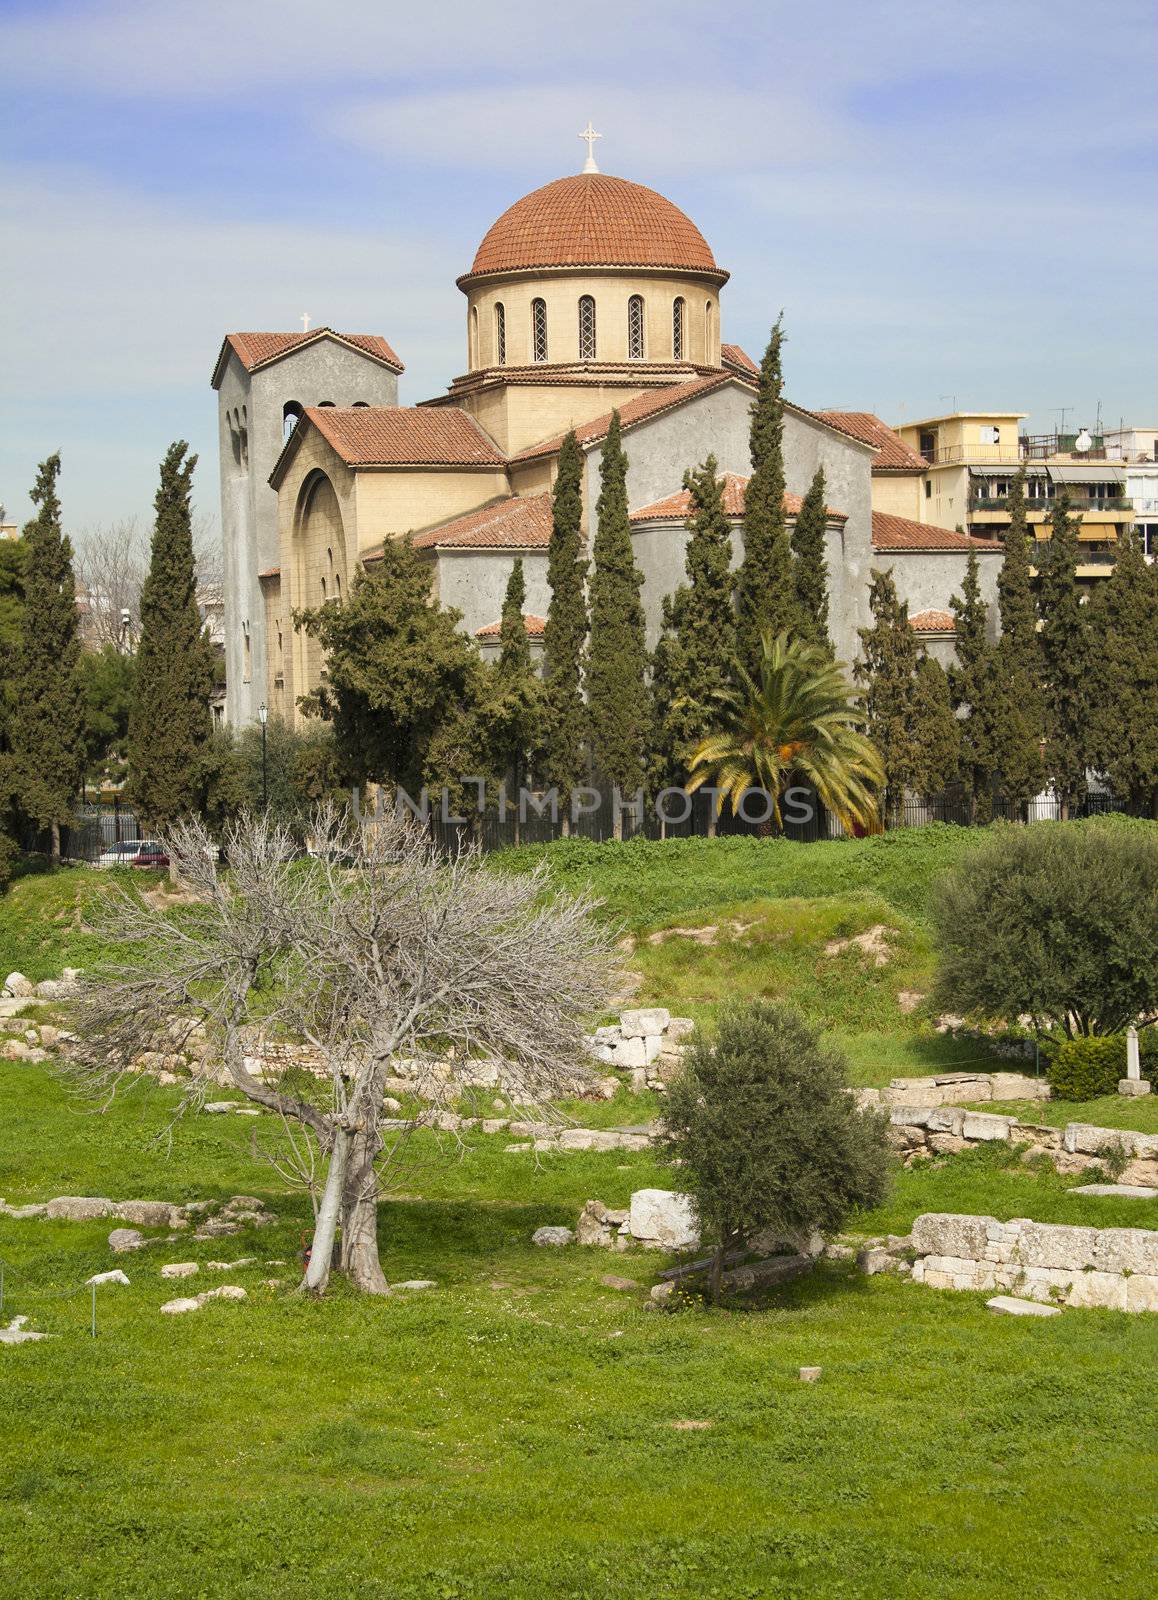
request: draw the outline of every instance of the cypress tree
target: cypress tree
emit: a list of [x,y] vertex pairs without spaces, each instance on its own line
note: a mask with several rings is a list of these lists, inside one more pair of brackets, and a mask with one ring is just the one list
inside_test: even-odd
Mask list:
[[10,727],[12,787],[21,811],[41,827],[50,829],[52,859],[60,860],[60,828],[71,816],[85,766],[85,707],[79,671],[80,647],[71,543],[62,530],[57,484],[61,459],[57,452],[40,465],[31,498],[39,513],[25,528],[24,607],[19,640],[14,653],[15,692]]
[[828,631],[829,603],[826,554],[827,516],[825,475],[822,465],[817,470],[796,518],[791,537],[792,564],[797,615],[797,630],[803,638],[834,654]]
[[914,678],[912,701],[914,725],[918,733],[912,785],[926,801],[939,796],[958,775],[961,753],[961,728],[952,706],[948,677],[938,661],[926,654],[919,660]]
[[1041,563],[1040,596],[1044,682],[1045,765],[1047,775],[1054,787],[1063,819],[1084,797],[1088,788],[1087,773],[1091,761],[1090,726],[1092,669],[1094,665],[1088,621],[1077,584],[1078,544],[1078,520],[1070,515],[1070,497],[1064,491],[1056,497],[1050,513],[1051,536]]
[[762,362],[758,390],[751,412],[750,449],[752,472],[746,490],[744,520],[744,556],[735,579],[738,656],[747,671],[758,680],[762,656],[761,635],[767,631],[774,637],[794,629],[797,621],[791,554],[784,509],[785,473],[783,457],[782,346],[782,319],[776,321]]
[[[634,794],[642,783],[644,750],[649,727],[649,709],[647,704],[645,626],[641,597],[642,577],[635,564],[630,531],[626,485],[627,458],[622,448],[619,413],[614,411],[601,457],[601,489],[598,501],[591,594],[591,618],[587,673],[592,752],[601,779],[616,786],[625,795]],[[622,837],[622,816],[615,812],[615,838]]]
[[147,828],[160,832],[199,808],[202,797],[202,765],[212,733],[209,700],[213,682],[213,657],[198,614],[190,511],[191,481],[197,457],[187,455],[188,445],[182,440],[170,446],[161,465],[149,572],[142,590],[140,606],[141,630],[127,744],[130,795]]
[[920,654],[916,636],[910,624],[907,603],[899,601],[891,570],[872,570],[869,599],[873,625],[858,630],[864,656],[854,666],[854,677],[865,686],[866,731],[882,755],[886,776],[886,804],[891,821],[898,817],[906,789],[915,785],[918,776],[920,731],[914,721],[915,678]]
[[996,649],[995,669],[997,682],[995,700],[994,757],[1005,798],[1021,812],[1044,785],[1044,772],[1041,747],[1044,732],[1042,696],[1042,656],[1037,631],[1037,611],[1032,589],[1029,533],[1026,516],[1025,491],[1026,474],[1024,464],[1012,484],[1008,501],[1010,520],[997,586],[1001,633]]
[[1158,819],[1158,567],[1147,564],[1137,534],[1129,529],[1122,537],[1113,573],[1102,588],[1092,620],[1097,661],[1091,722],[1091,741],[1094,764],[1133,813]]
[[996,762],[996,732],[998,691],[994,648],[988,638],[988,606],[981,598],[977,550],[970,549],[960,597],[953,595],[950,604],[956,618],[956,664],[948,673],[953,709],[963,711],[961,749],[962,763],[969,780],[971,814],[974,820],[989,821],[992,815],[992,793]]
[[526,589],[522,558],[518,557],[514,561],[505,591],[500,624],[500,653],[497,665],[500,673],[506,678],[514,680],[529,674],[531,669],[531,656],[524,615]]
[[533,666],[524,613],[526,590],[522,559],[515,558],[506,588],[500,626],[500,654],[494,670],[496,701],[498,764],[503,779],[510,775],[515,795],[515,843],[520,843],[520,820],[518,812],[518,796],[525,777],[528,754],[541,734],[542,688]]
[[586,770],[585,746],[587,718],[582,689],[582,652],[589,625],[584,588],[589,563],[583,557],[581,532],[583,455],[572,429],[561,445],[554,488],[547,577],[551,593],[544,635],[543,678],[546,705],[543,761],[545,782],[557,788],[563,805],[563,832],[569,832],[569,806],[572,790],[582,781]]
[[[688,581],[664,600],[663,632],[652,660],[652,692],[657,724],[651,742],[651,777],[654,789],[681,784],[687,774],[690,751],[710,732],[713,722],[716,692],[728,686],[735,649],[735,622],[731,598],[731,528],[723,505],[723,482],[717,476],[717,459],[711,455],[699,469],[686,471],[683,484],[690,497],[685,566]],[[709,830],[714,832],[716,813],[712,809]]]

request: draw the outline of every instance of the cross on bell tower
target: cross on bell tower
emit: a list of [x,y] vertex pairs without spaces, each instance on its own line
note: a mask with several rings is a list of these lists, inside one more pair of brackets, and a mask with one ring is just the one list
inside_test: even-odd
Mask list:
[[598,173],[599,169],[593,155],[594,141],[603,136],[595,131],[589,118],[586,128],[578,136],[587,143],[587,156],[582,169],[583,173]]

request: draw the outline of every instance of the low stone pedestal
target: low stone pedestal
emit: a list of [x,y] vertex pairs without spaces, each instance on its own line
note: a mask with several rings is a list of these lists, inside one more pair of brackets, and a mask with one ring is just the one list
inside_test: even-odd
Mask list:
[[1151,1085],[1147,1079],[1124,1078],[1118,1082],[1118,1090],[1119,1094],[1130,1097],[1142,1097],[1151,1093]]

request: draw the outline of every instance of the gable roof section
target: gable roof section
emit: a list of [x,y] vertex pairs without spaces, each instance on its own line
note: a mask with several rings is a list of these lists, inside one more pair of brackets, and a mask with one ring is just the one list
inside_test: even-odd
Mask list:
[[872,546],[875,551],[898,552],[966,552],[971,549],[982,551],[1000,551],[1004,548],[1000,541],[981,538],[877,511],[872,511]]
[[268,481],[277,489],[309,426],[315,428],[345,464],[355,467],[399,467],[496,468],[505,466],[506,458],[487,433],[463,410],[452,407],[438,410],[429,408],[356,406],[347,408],[308,407],[290,435]]
[[733,369],[741,375],[751,379],[758,379],[760,370],[759,366],[738,344],[722,343],[720,349],[722,366]]
[[[623,431],[676,408],[699,396],[738,381],[733,373],[718,371],[701,377],[650,391],[627,402],[618,408]],[[580,446],[587,447],[603,441],[608,431],[612,413],[608,413],[575,427],[575,432]],[[511,457],[512,464],[557,454],[565,434],[559,434],[551,439],[527,448]]]
[[363,354],[399,373],[404,370],[403,364],[385,339],[378,335],[342,333],[325,326],[300,333],[242,332],[225,335],[210,384],[217,389],[222,380],[229,351],[235,353],[247,371],[252,372],[272,363],[294,351],[324,339],[331,339],[356,349]]
[[[545,619],[536,615],[524,613],[523,620],[526,633],[530,638],[540,638],[544,635],[546,624]],[[500,635],[503,622],[499,619],[476,630],[476,637],[482,639],[496,638]]]
[[941,610],[931,609],[916,613],[909,618],[911,628],[918,633],[956,633],[956,620],[953,613]]
[[[685,488],[661,500],[630,513],[631,523],[685,521],[691,510],[691,494]],[[725,515],[731,518],[743,517],[746,488],[749,478],[736,474],[726,472],[723,476],[723,507]],[[801,496],[784,492],[784,510],[790,516],[798,515],[803,502]],[[846,520],[846,514],[829,507],[826,512],[829,520]]]
[[[417,533],[412,540],[414,549],[547,549],[552,528],[551,495],[543,493],[532,496],[508,496]],[[375,559],[376,551],[367,551],[363,559]]]
[[905,444],[898,434],[873,413],[834,411],[823,411],[816,414],[876,448],[878,453],[873,462],[872,469],[874,473],[895,473],[914,474],[927,472],[928,464],[924,458]]

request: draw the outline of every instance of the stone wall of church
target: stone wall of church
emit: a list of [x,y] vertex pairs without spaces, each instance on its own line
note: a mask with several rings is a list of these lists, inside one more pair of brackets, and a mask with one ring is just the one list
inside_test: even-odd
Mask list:
[[434,557],[436,569],[435,588],[440,605],[458,609],[463,613],[462,630],[473,638],[478,629],[500,619],[506,588],[515,559],[521,554],[526,588],[525,613],[546,618],[550,597],[547,576],[547,550],[477,550],[441,551]]
[[508,478],[505,468],[449,468],[361,470],[356,474],[356,510],[360,550],[388,538],[422,530],[479,507],[508,493]]
[[[910,615],[929,609],[948,611],[952,596],[961,594],[967,563],[968,551],[888,553],[878,551],[873,564],[880,570],[892,569],[899,599],[907,601]],[[1002,557],[1002,551],[978,551],[979,579],[982,599],[989,605],[988,627],[990,637],[996,639],[998,631],[997,583]]]

